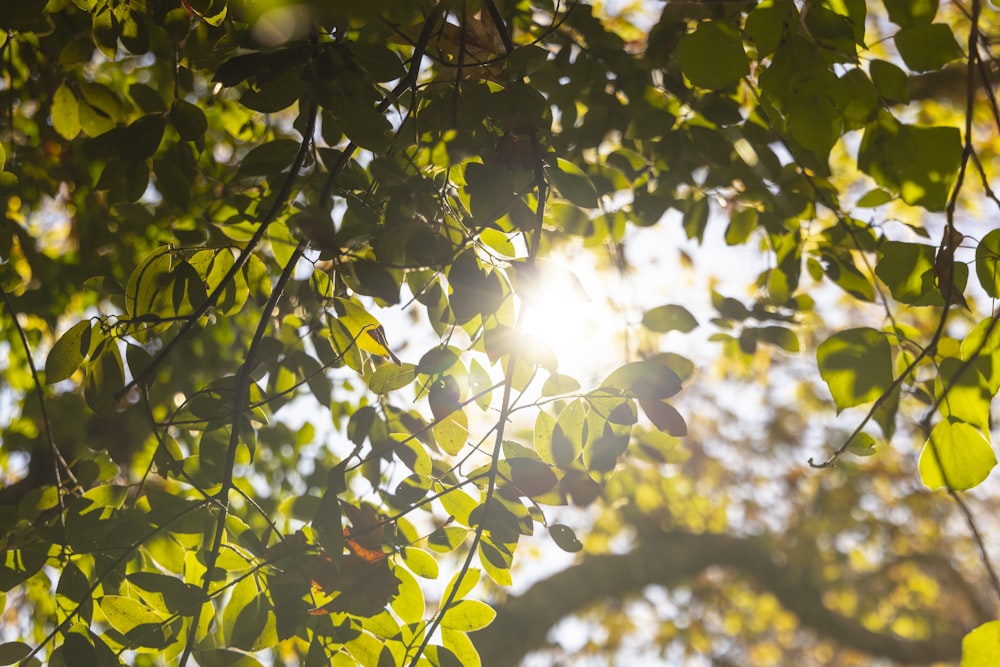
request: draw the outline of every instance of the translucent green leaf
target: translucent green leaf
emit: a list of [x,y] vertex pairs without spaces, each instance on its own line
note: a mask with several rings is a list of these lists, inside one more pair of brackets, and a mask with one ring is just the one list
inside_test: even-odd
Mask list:
[[885,334],[870,328],[856,328],[835,334],[822,343],[817,350],[817,358],[820,374],[829,387],[838,411],[875,400],[889,389],[892,382],[891,348]]
[[575,553],[582,550],[583,546],[572,529],[565,525],[561,524],[553,524],[548,527],[550,535],[559,548],[570,553]]
[[425,599],[421,587],[415,578],[407,570],[400,568],[394,568],[394,574],[400,582],[397,595],[391,600],[391,607],[404,623],[417,623],[421,621],[425,613]]
[[976,273],[982,286],[990,297],[997,298],[1000,294],[1000,230],[994,228],[984,236],[977,246],[976,251]]
[[927,25],[917,25],[901,28],[893,38],[902,59],[910,69],[918,72],[936,70],[963,55],[962,50],[949,26],[941,23],[934,23]]
[[254,577],[247,577],[235,585],[232,589],[232,594],[222,612],[221,626],[225,645],[248,650],[253,644],[254,637],[262,630],[266,620],[266,609],[261,617],[260,608],[256,601],[262,594]]
[[469,434],[468,419],[463,410],[455,410],[436,423],[433,428],[434,437],[439,446],[449,454],[456,455],[462,450],[468,440]]
[[888,286],[894,299],[903,303],[916,306],[939,306],[944,303],[936,283],[934,265],[936,248],[926,244],[922,244],[887,241],[879,247],[880,258],[875,270],[876,275]]
[[511,586],[513,582],[510,571],[511,559],[511,554],[501,547],[490,543],[484,539],[480,544],[478,550],[479,559],[483,569],[493,582],[501,586]]
[[[470,525],[470,515],[475,508],[480,505],[472,497],[460,488],[451,488],[445,493],[439,499],[446,512],[453,517],[455,521],[462,525]],[[434,488],[439,492],[444,490],[445,488],[441,483],[436,483]]]
[[427,545],[431,550],[442,553],[446,553],[454,550],[463,543],[468,532],[466,529],[454,526],[445,526],[435,530],[428,536]]
[[52,384],[68,378],[80,367],[89,351],[90,345],[91,321],[87,319],[77,323],[62,335],[53,346],[46,359],[45,368],[45,378],[46,384]]
[[1000,621],[990,621],[979,626],[966,634],[962,641],[962,657],[960,667],[993,667],[1000,664]]
[[860,208],[872,208],[880,206],[887,203],[892,200],[892,194],[879,188],[875,188],[864,194],[855,205]]
[[978,323],[962,342],[961,349],[961,357],[964,362],[977,357],[975,366],[985,379],[991,395],[995,395],[1000,389],[1000,327],[995,319],[991,317],[987,317]]
[[[481,667],[481,659],[473,643],[466,633],[458,630],[454,630],[443,626],[441,630],[443,648],[449,650],[454,656],[455,664],[464,667]],[[445,665],[444,661],[438,664]]]
[[427,579],[437,579],[439,572],[438,562],[433,557],[423,550],[413,547],[405,547],[403,550],[403,563],[417,576]]
[[51,110],[51,114],[53,126],[57,133],[68,141],[73,139],[81,132],[80,109],[79,102],[71,89],[64,83],[59,86],[54,94]]
[[962,147],[960,130],[953,127],[925,127],[901,124],[889,114],[882,112],[876,121],[867,126],[858,153],[858,167],[873,177],[880,185],[899,192],[905,203],[935,211],[943,209],[960,165]]
[[932,431],[922,450],[919,461],[919,469],[922,480],[926,486],[932,490],[943,487],[953,490],[966,490],[976,486],[985,480],[998,461],[990,444],[979,429],[963,422],[953,422],[947,419],[940,422]]
[[789,353],[794,353],[800,350],[799,340],[795,333],[789,328],[778,326],[766,326],[755,329],[755,335],[758,342],[771,344],[776,346]]
[[873,455],[876,453],[875,447],[876,441],[874,437],[864,432],[860,432],[848,442],[847,451],[857,456],[865,457]]
[[[206,650],[195,650],[192,654],[200,667],[263,667],[262,663],[248,654],[232,650],[222,649],[208,649]],[[211,620],[211,615],[207,614],[208,619]]]
[[712,90],[724,89],[734,85],[750,73],[749,62],[739,37],[725,28],[720,22],[707,21],[698,24],[697,29],[681,38],[676,51],[677,60],[685,76],[696,86]]
[[442,599],[446,599],[451,596],[452,589],[456,589],[454,600],[462,600],[474,589],[481,579],[482,571],[472,568],[463,574],[461,571],[455,574],[449,583],[442,595]]
[[545,382],[541,390],[542,396],[552,396],[575,392],[579,390],[581,385],[577,380],[567,375],[553,374]]
[[486,603],[476,600],[466,599],[458,602],[447,609],[444,613],[441,620],[441,626],[456,630],[468,632],[484,628],[489,625],[496,616],[496,611]]
[[136,599],[130,597],[115,595],[104,595],[98,602],[99,606],[107,619],[109,624],[120,632],[125,633],[140,625],[161,623],[165,617]]
[[397,365],[389,363],[382,363],[375,371],[369,379],[368,385],[370,390],[377,394],[383,395],[406,386],[416,378],[416,366],[408,363]]
[[698,326],[698,322],[687,309],[679,305],[664,305],[650,310],[643,314],[642,324],[650,330],[661,333],[676,330],[686,333],[691,331]]
[[968,364],[957,358],[945,357],[940,361],[938,374],[934,383],[935,397],[942,397],[938,410],[943,417],[952,421],[960,421],[978,427],[984,432],[990,432],[990,406],[992,395],[988,383],[975,364]]

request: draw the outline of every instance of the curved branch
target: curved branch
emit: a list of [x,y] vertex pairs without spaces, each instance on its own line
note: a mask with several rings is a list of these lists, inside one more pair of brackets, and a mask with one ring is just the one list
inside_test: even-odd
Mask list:
[[534,585],[522,595],[508,599],[498,610],[498,616],[491,625],[471,636],[485,665],[502,667],[517,665],[528,652],[545,647],[548,630],[562,618],[607,598],[621,597],[636,592],[648,585],[677,586],[710,567],[723,566],[747,576],[778,599],[803,625],[843,646],[869,654],[907,663],[920,664],[957,660],[961,654],[961,635],[940,636],[925,640],[910,640],[871,631],[858,621],[828,609],[822,602],[822,592],[797,576],[795,568],[777,564],[761,539],[735,537],[726,535],[671,532],[638,546],[627,553],[593,556]]

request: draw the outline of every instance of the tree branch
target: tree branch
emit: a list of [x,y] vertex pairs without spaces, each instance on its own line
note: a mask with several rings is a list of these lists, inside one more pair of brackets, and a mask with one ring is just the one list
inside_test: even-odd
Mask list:
[[957,660],[961,654],[961,635],[940,636],[925,640],[911,640],[871,631],[858,621],[828,609],[822,602],[822,592],[799,578],[794,568],[776,563],[764,541],[716,534],[698,534],[671,532],[641,544],[627,553],[587,557],[578,564],[537,583],[521,596],[510,598],[498,610],[498,616],[490,626],[471,635],[485,666],[498,667],[517,665],[529,652],[544,647],[549,629],[562,618],[607,598],[618,598],[634,593],[651,584],[672,587],[681,584],[710,567],[722,566],[748,576],[764,590],[774,595],[803,625],[843,646],[872,655],[907,663],[920,664]]

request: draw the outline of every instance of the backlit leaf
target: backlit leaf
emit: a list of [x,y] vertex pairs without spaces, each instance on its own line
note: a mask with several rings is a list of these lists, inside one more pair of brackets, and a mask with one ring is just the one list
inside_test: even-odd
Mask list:
[[889,341],[883,333],[869,328],[856,328],[835,334],[822,343],[817,350],[817,360],[821,376],[827,384],[839,412],[846,408],[874,401],[888,390],[893,380]]
[[64,333],[55,343],[46,358],[45,369],[46,384],[52,384],[70,377],[80,366],[89,352],[90,345],[91,321],[87,319],[76,324]]
[[715,22],[701,22],[695,31],[684,36],[679,42],[676,53],[678,62],[685,76],[696,86],[713,90],[723,89],[734,85],[750,73],[748,58],[739,37]]
[[951,490],[966,490],[976,486],[985,480],[998,461],[990,444],[980,430],[971,425],[961,422],[955,422],[945,419],[936,425],[925,443],[919,459],[919,469],[921,478],[925,485],[932,490],[944,487]]
[[470,632],[488,626],[496,616],[496,611],[488,605],[477,600],[465,599],[458,602],[447,609],[442,616],[441,625],[450,629]]
[[650,310],[643,314],[642,324],[650,330],[662,333],[674,330],[685,332],[690,332],[698,326],[698,322],[694,317],[685,307],[678,305],[665,305]]

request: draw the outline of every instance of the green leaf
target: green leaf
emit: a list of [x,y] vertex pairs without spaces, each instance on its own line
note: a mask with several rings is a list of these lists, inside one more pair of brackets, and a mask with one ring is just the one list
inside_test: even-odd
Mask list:
[[569,527],[565,525],[556,523],[549,526],[549,531],[550,535],[559,548],[570,553],[575,553],[580,551],[584,547],[578,539],[574,531]]
[[556,167],[547,170],[547,177],[550,183],[558,190],[560,195],[574,204],[583,208],[597,208],[599,204],[596,188],[588,176],[579,168],[567,160],[558,157]]
[[439,568],[437,560],[425,551],[414,547],[405,547],[402,552],[403,558],[403,562],[409,570],[418,576],[427,579],[436,579],[439,574]]
[[537,459],[522,457],[506,459],[510,469],[511,478],[514,484],[523,495],[530,497],[540,496],[553,489],[558,484],[558,479],[550,466]]
[[936,248],[931,245],[888,241],[879,248],[880,258],[875,270],[876,275],[888,286],[894,299],[902,303],[917,306],[939,306],[943,304],[941,293],[936,284],[934,265]]
[[91,330],[92,322],[88,319],[77,323],[62,335],[53,346],[46,359],[45,368],[45,378],[46,384],[52,384],[68,378],[79,369],[90,349]]
[[73,139],[81,132],[80,109],[79,102],[71,89],[64,82],[55,90],[51,110],[51,114],[53,126],[57,133],[68,141]]
[[481,629],[489,625],[496,616],[496,611],[486,603],[475,600],[466,599],[455,603],[445,611],[441,618],[441,626],[450,629],[468,632]]
[[962,655],[960,667],[993,667],[1000,663],[1000,621],[990,621],[979,626],[966,634],[962,641]]
[[482,572],[478,569],[472,568],[466,572],[458,571],[452,578],[441,597],[441,599],[446,599],[451,596],[452,589],[456,591],[454,597],[455,600],[462,600],[473,590],[480,581]]
[[971,489],[986,479],[992,469],[996,466],[997,460],[990,444],[980,430],[969,424],[944,419],[932,431],[930,437],[925,443],[919,459],[919,468],[921,479],[928,488],[932,490],[943,487],[959,491]]
[[18,662],[28,655],[31,651],[32,647],[22,642],[7,642],[0,645],[0,665],[10,665]]
[[758,342],[771,344],[776,346],[787,352],[792,353],[799,352],[800,348],[799,341],[794,331],[788,328],[779,326],[766,326],[755,329],[755,337]]
[[902,27],[907,27],[913,25],[929,24],[933,21],[938,9],[939,0],[883,0],[891,21]]
[[117,402],[114,397],[115,393],[124,386],[124,371],[123,362],[115,340],[107,339],[100,345],[94,357],[84,368],[85,375],[84,394],[87,404],[97,413],[110,413],[116,408]]
[[756,44],[758,57],[763,58],[772,54],[777,49],[784,31],[785,20],[792,6],[791,0],[774,0],[758,3],[748,16],[745,25],[745,33]]
[[909,101],[908,77],[906,73],[896,65],[886,61],[876,59],[869,64],[869,72],[878,94],[887,101],[905,103]]
[[867,126],[858,153],[858,167],[870,175],[881,185],[898,192],[906,203],[935,211],[943,210],[960,165],[962,149],[961,132],[955,127],[924,127],[901,124],[889,114],[882,112],[876,121]]
[[647,416],[657,429],[675,437],[682,437],[687,435],[687,425],[682,415],[672,406],[664,401],[658,400],[640,400],[640,405]]
[[976,248],[976,272],[981,285],[990,297],[995,298],[1000,297],[1000,230],[994,228],[984,236]]
[[237,173],[237,177],[249,177],[266,176],[279,174],[292,165],[299,148],[299,142],[289,139],[278,139],[255,147],[240,161]]
[[674,330],[686,333],[692,331],[698,326],[698,322],[687,309],[679,305],[664,305],[650,310],[643,314],[642,323],[646,328],[656,332],[663,333]]
[[462,450],[469,438],[468,418],[463,410],[455,410],[436,423],[433,428],[434,438],[440,447],[449,454],[456,455]]
[[667,365],[650,360],[628,363],[613,372],[601,383],[601,387],[620,389],[640,399],[649,400],[656,400],[669,399],[680,391],[682,383],[680,377]]
[[681,38],[676,51],[677,61],[686,77],[696,86],[712,90],[719,90],[733,86],[750,73],[749,62],[741,41],[737,35],[724,27],[720,22],[710,21],[699,23],[697,29]]
[[224,649],[208,649],[206,650],[195,650],[192,654],[200,667],[263,667],[262,663],[248,654],[236,651]]
[[857,456],[865,457],[874,455],[876,452],[875,448],[876,442],[875,438],[865,432],[860,432],[848,442],[847,451]]
[[196,105],[184,100],[176,100],[169,113],[169,120],[182,138],[187,141],[197,141],[203,138],[208,128],[208,122],[203,110]]
[[369,379],[368,384],[370,390],[377,394],[383,395],[406,386],[416,378],[416,366],[408,363],[397,365],[389,363],[382,363],[375,371]]
[[407,570],[400,568],[394,568],[393,573],[400,582],[397,595],[392,599],[391,604],[392,609],[403,622],[414,624],[421,622],[426,610],[426,601],[420,585],[414,577]]
[[822,343],[817,350],[817,360],[821,376],[830,389],[838,412],[850,407],[874,401],[888,390],[893,380],[892,371],[891,349],[885,334],[870,328],[856,328],[835,334]]
[[124,634],[138,626],[149,624],[158,624],[165,620],[163,615],[148,607],[138,600],[130,597],[115,595],[105,595],[97,602],[111,626]]
[[938,374],[934,383],[934,395],[942,399],[938,409],[943,418],[970,424],[988,432],[990,428],[990,406],[992,395],[989,384],[975,364],[969,364],[962,360],[952,357],[945,357],[940,361]]
[[894,37],[894,41],[902,59],[910,69],[919,72],[939,69],[951,61],[963,56],[963,52],[949,26],[941,23],[933,23],[929,25],[916,25],[900,29]]
[[879,188],[875,188],[864,194],[855,205],[860,208],[874,208],[890,202],[893,198],[892,194]]

